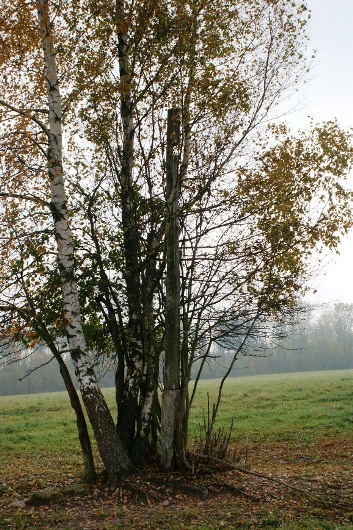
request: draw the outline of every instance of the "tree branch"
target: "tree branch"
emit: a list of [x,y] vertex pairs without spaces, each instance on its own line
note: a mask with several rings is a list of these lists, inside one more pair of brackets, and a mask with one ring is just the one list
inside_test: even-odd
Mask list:
[[29,195],[6,192],[0,192],[0,197],[7,198],[17,198],[25,200],[27,200],[47,206],[49,208],[51,208],[51,204],[48,202],[35,196]]
[[[27,110],[19,109],[2,99],[0,99],[0,105],[1,105],[16,113],[20,115],[29,117],[32,121],[38,125],[47,136],[49,139],[50,137],[50,132],[48,128],[44,125],[44,123],[33,115],[31,117],[30,112],[33,112],[29,110]],[[44,112],[44,109],[34,109],[34,112],[38,111],[39,112]]]

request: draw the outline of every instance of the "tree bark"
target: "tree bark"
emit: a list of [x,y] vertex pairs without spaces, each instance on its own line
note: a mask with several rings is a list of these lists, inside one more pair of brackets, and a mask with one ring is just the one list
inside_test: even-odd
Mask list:
[[39,24],[41,31],[47,89],[49,113],[49,137],[48,170],[51,194],[51,208],[54,224],[54,231],[57,243],[57,254],[62,287],[63,312],[69,346],[82,396],[94,433],[103,462],[111,484],[113,485],[120,480],[121,475],[132,471],[132,465],[117,434],[112,416],[100,389],[93,369],[90,363],[81,321],[77,281],[75,277],[74,249],[72,235],[68,220],[69,216],[66,199],[62,158],[62,127],[61,122],[62,116],[61,101],[48,6],[48,0],[36,0]]

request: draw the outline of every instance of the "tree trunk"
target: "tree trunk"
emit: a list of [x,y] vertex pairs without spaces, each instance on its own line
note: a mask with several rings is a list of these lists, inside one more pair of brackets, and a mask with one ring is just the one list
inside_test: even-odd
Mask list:
[[180,401],[180,266],[179,243],[178,208],[179,189],[178,174],[178,154],[174,154],[175,147],[179,144],[180,124],[177,111],[169,108],[168,115],[167,144],[166,163],[168,223],[166,237],[167,270],[166,275],[166,305],[165,328],[165,354],[164,377],[164,389],[162,399],[161,440],[161,465],[164,470],[172,469],[176,450],[177,420]]
[[60,372],[64,381],[70,400],[71,405],[75,412],[79,439],[83,457],[85,476],[85,481],[89,483],[94,483],[97,477],[95,467],[92,451],[91,443],[84,414],[82,409],[80,400],[71,378],[69,371],[65,363],[59,354],[55,356],[58,362],[59,362]]
[[120,172],[117,176],[121,187],[121,201],[125,266],[124,274],[125,278],[128,308],[128,330],[126,360],[127,371],[119,407],[117,430],[127,450],[131,451],[134,443],[140,409],[139,404],[140,389],[143,371],[143,355],[141,293],[140,248],[139,233],[136,218],[136,196],[133,184],[134,143],[135,131],[130,85],[132,77],[130,70],[128,47],[128,37],[124,28],[125,18],[125,5],[124,0],[116,0],[116,8],[117,30],[118,35],[120,80],[122,88],[121,93],[120,113],[123,132],[123,140]]
[[97,477],[92,450],[91,443],[86,421],[79,397],[66,364],[62,358],[54,343],[53,342],[49,332],[43,323],[39,322],[37,330],[40,335],[44,340],[59,364],[60,373],[62,377],[69,396],[71,405],[76,415],[76,420],[79,440],[83,457],[85,477],[85,481],[90,484],[95,482]]
[[63,313],[66,329],[68,342],[82,396],[94,433],[103,462],[111,484],[115,485],[122,475],[132,470],[132,465],[125,451],[117,434],[112,416],[99,387],[94,371],[89,360],[81,322],[77,282],[75,278],[73,238],[68,221],[69,217],[66,200],[62,159],[62,132],[61,119],[62,115],[61,102],[49,13],[48,8],[48,0],[37,0],[38,19],[42,37],[42,43],[44,55],[45,75],[47,83],[49,114],[49,129],[48,133],[49,141],[48,166],[51,194],[51,207],[54,224],[54,231],[57,243],[57,253],[62,286]]

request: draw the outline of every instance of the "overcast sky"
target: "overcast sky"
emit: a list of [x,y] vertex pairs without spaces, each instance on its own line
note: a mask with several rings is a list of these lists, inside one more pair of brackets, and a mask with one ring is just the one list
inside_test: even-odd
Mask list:
[[[302,110],[296,115],[295,120],[299,126],[306,123],[306,116],[311,115],[317,122],[336,118],[343,127],[353,127],[353,0],[307,0],[307,5],[311,9],[312,15],[310,26],[311,48],[317,50],[316,59],[310,76],[310,80],[304,88]],[[353,232],[342,241],[339,256],[333,255],[328,257],[329,264],[326,268],[326,274],[315,281],[314,285],[317,289],[317,294],[309,297],[311,301],[339,301],[353,303]],[[353,173],[350,180],[353,189]]]

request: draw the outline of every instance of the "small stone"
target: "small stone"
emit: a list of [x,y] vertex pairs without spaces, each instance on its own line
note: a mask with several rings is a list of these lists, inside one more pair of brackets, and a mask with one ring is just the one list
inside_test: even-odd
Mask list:
[[16,500],[8,505],[8,508],[25,508],[26,506],[26,502],[23,500]]
[[166,507],[170,505],[170,501],[167,499],[165,500],[161,503],[162,508],[163,507]]

